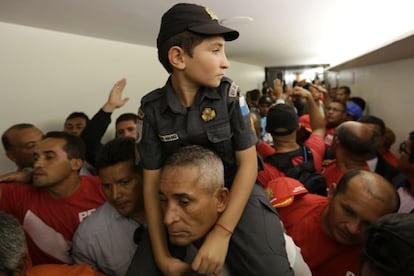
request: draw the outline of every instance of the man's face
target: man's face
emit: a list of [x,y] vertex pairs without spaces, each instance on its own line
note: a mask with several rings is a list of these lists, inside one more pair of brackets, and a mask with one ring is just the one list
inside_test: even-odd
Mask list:
[[33,163],[34,170],[32,180],[34,186],[48,188],[60,183],[67,179],[74,171],[77,172],[82,162],[74,162],[80,159],[73,159],[69,160],[66,151],[63,149],[66,143],[65,140],[57,138],[47,138],[39,142],[34,151],[34,165]]
[[117,211],[120,215],[136,219],[139,215],[138,213],[142,214],[143,210],[143,200],[142,179],[138,173],[134,171],[131,161],[125,161],[99,170],[99,176],[101,180],[104,194],[107,200]]
[[27,128],[19,130],[14,131],[7,136],[11,144],[11,149],[7,151],[7,155],[18,167],[20,169],[33,166],[33,154],[35,147],[42,139],[42,132],[38,128],[32,127],[34,128]]
[[329,196],[329,203],[323,215],[324,227],[330,237],[339,243],[347,245],[357,244],[361,243],[366,230],[372,223],[382,216],[390,212],[390,207],[363,188],[364,182],[365,181],[358,176],[354,176],[349,182],[345,193],[341,193]]
[[215,36],[204,39],[199,45],[194,47],[192,57],[186,54],[183,55],[185,66],[184,72],[188,81],[193,83],[196,86],[218,87],[224,75],[225,71],[229,66],[229,64],[225,54],[225,46],[224,48],[225,41],[223,37],[219,36]]
[[164,219],[164,223],[167,228],[170,241],[174,244],[183,246],[188,245],[203,238],[210,230],[217,220],[220,210],[218,210],[218,201],[214,193],[210,193],[199,187],[199,182],[200,173],[198,168],[194,166],[185,166],[183,167],[168,167],[162,170],[160,185],[160,198]]
[[338,89],[336,93],[336,99],[337,99],[344,102],[348,101],[349,97],[349,95],[345,93],[345,90],[343,89]]
[[137,123],[132,120],[129,120],[125,121],[121,121],[117,123],[116,128],[116,137],[130,137],[136,139],[137,137]]
[[326,118],[328,124],[331,125],[338,125],[346,120],[346,115],[347,117],[346,111],[340,103],[334,102],[332,102],[328,104]]
[[84,117],[74,117],[76,118],[72,118],[65,121],[64,128],[64,132],[79,137],[86,126],[87,122]]

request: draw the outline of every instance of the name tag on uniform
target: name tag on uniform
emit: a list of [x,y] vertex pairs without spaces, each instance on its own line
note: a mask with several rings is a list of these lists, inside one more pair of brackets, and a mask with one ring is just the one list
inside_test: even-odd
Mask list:
[[159,135],[160,140],[163,142],[169,142],[178,140],[179,138],[177,134],[170,134],[166,135]]

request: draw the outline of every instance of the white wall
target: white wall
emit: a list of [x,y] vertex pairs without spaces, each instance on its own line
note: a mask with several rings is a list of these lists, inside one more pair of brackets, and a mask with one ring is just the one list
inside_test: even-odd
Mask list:
[[[367,104],[367,114],[378,116],[383,119],[386,125],[393,129],[397,137],[396,142],[392,148],[394,153],[396,153],[400,142],[406,139],[410,131],[414,130],[414,109],[413,105],[414,101],[414,88],[413,84],[414,70],[414,59],[409,59],[394,62],[340,71],[338,74],[339,85],[347,85],[351,88],[353,96],[360,96],[366,100]],[[330,82],[334,85],[335,74],[330,73]]]
[[[155,48],[99,39],[4,23],[0,23],[0,35],[1,39],[0,54],[0,108],[1,112],[0,123],[0,134],[12,124],[24,122],[33,123],[45,131],[62,129],[65,117],[73,111],[83,111],[91,117],[104,103],[114,82],[123,77],[127,77],[128,83],[123,95],[130,97],[130,101],[120,110],[116,111],[113,116],[114,120],[120,113],[137,111],[141,97],[151,90],[163,86],[168,76],[158,60]],[[226,74],[240,85],[242,92],[258,87],[264,79],[264,68],[230,61],[231,67]],[[0,173],[9,171],[14,169],[14,164],[5,157],[4,151],[1,146],[0,155]],[[113,126],[104,138],[108,139],[113,137]]]

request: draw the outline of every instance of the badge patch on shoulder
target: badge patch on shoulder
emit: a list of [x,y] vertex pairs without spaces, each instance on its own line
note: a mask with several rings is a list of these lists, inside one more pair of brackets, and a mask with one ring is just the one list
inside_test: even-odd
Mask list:
[[245,99],[244,96],[241,96],[239,99],[239,104],[241,111],[242,115],[245,116],[249,114],[250,113],[249,108]]
[[159,135],[160,140],[163,142],[170,142],[175,141],[179,139],[178,134],[174,134],[176,133],[172,134],[164,135]]
[[231,84],[230,89],[229,87],[228,96],[230,97],[234,97],[232,98],[238,97],[238,93],[239,87],[234,81]]

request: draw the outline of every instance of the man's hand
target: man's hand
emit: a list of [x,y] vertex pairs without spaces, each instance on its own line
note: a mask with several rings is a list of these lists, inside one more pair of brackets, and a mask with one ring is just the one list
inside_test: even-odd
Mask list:
[[192,269],[196,272],[203,274],[212,275],[219,275],[223,268],[227,254],[230,237],[226,232],[223,236],[223,230],[219,228],[214,227],[212,231],[208,234],[206,238],[198,252],[192,264]]
[[122,107],[129,99],[128,97],[124,98],[122,98],[122,93],[125,87],[127,82],[125,78],[123,78],[115,83],[108,97],[107,101],[102,108],[105,112],[111,113],[116,109]]
[[312,98],[312,96],[311,92],[301,87],[297,86],[292,89],[292,95],[300,96],[301,97],[306,99],[311,98]]
[[14,182],[25,183],[30,183],[32,177],[32,173],[30,171],[22,170],[20,171],[12,172],[1,175],[0,176],[0,183]]

